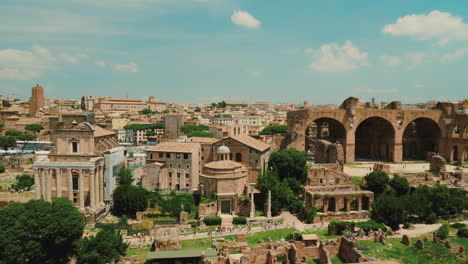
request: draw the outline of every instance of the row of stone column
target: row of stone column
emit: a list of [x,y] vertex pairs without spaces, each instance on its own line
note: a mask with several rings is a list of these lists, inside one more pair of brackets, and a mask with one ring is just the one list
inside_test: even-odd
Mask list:
[[[358,212],[362,211],[363,200],[365,199],[369,199],[369,198],[365,196],[361,196],[359,197],[352,197],[350,198],[346,197],[338,198],[334,198],[335,203],[334,206],[334,210],[330,212],[338,212],[340,211],[339,202],[341,199],[345,199],[346,205],[345,203],[346,212],[350,212],[351,206],[351,202],[356,199],[357,205],[357,210]],[[324,204],[323,211],[325,213],[329,212],[329,208],[329,202],[331,201],[323,199]],[[369,202],[370,204],[370,199]]]
[[[78,204],[81,209],[85,209],[85,190],[84,186],[85,178],[84,172],[87,171],[89,175],[88,180],[88,189],[90,197],[90,206],[95,207],[96,205],[103,204],[104,200],[104,170],[102,166],[95,169],[79,169],[73,170],[69,168],[66,168],[66,182],[65,186],[68,193],[68,199],[74,202],[73,177],[74,172],[76,172],[78,177]],[[62,175],[63,168],[41,168],[35,170],[35,199],[38,199],[42,198],[47,201],[52,201],[52,180],[54,177],[54,170],[55,172],[55,185],[56,183],[55,197],[62,197],[62,187],[64,187],[62,183],[63,173]]]

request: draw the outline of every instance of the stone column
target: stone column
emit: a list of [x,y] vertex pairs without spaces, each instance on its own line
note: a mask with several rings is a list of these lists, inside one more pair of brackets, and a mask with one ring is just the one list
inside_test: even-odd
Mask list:
[[360,212],[362,211],[362,196],[359,196],[357,199],[358,206],[357,211]]
[[221,200],[219,196],[217,197],[218,211],[218,216],[222,215],[221,214]]
[[346,198],[345,197],[346,205],[346,211],[349,213],[350,212],[351,200],[352,199]]
[[96,193],[95,178],[99,178],[96,176],[95,175],[95,170],[93,169],[94,170],[90,170],[89,181],[89,189],[90,199],[91,207],[94,207],[96,203],[95,200]]
[[84,193],[84,182],[83,169],[80,169],[79,176],[79,201],[80,209],[84,209],[85,208]]
[[62,171],[58,168],[55,169],[56,175],[56,196],[57,198],[62,197],[61,174],[60,172]]
[[52,177],[51,173],[51,169],[46,169],[46,191],[47,189],[46,198],[47,196],[46,200],[50,202],[52,200],[51,197],[52,180],[51,182]]
[[[394,145],[393,152],[393,156],[391,157],[393,162],[401,162],[403,159],[403,146],[401,142],[396,142]],[[391,147],[390,149],[392,149]]]
[[268,201],[267,214],[267,218],[271,218],[271,190],[268,190]]
[[328,203],[329,205],[328,199],[324,199],[326,198],[322,196],[322,199],[324,207],[323,212],[326,213],[328,212]]
[[35,199],[40,199],[41,197],[41,185],[39,173],[39,169],[35,169],[34,171],[35,187]]
[[254,195],[254,186],[252,183],[251,188],[251,205],[250,218],[254,218],[255,216],[255,210]]
[[46,182],[45,173],[45,169],[41,169],[40,181],[41,181],[40,183],[42,187],[41,188],[41,196],[45,201],[46,199]]
[[72,171],[71,169],[67,169],[67,173],[68,187],[68,199],[73,202],[74,201],[73,196],[73,186]]
[[339,208],[340,210],[339,205],[339,199],[343,199],[341,198],[336,198],[334,199],[335,203],[335,212],[339,212]]
[[99,188],[99,202],[102,204],[104,204],[104,177],[105,179],[104,175],[105,171],[104,170],[104,166],[101,166],[100,172],[101,171],[100,175]]

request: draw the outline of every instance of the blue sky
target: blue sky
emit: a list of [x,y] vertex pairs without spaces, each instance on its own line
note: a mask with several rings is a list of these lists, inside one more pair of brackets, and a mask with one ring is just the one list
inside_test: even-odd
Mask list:
[[426,0],[361,1],[337,0],[318,1],[310,0],[278,1],[266,0],[43,0],[1,0],[0,8],[0,93],[28,99],[31,86],[39,84],[45,87],[47,97],[79,98],[83,95],[123,97],[127,91],[132,99],[151,95],[168,102],[200,103],[229,98],[246,101],[297,102],[308,100],[314,104],[339,103],[349,96],[359,96],[363,101],[374,97],[379,101],[401,100],[408,103],[429,100],[460,100],[468,97],[468,2],[461,0],[432,1]]

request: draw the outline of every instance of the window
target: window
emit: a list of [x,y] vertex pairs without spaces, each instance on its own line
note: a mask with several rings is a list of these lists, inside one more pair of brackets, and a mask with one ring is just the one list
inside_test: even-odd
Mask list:
[[177,178],[180,178],[180,173],[177,173]]
[[159,158],[163,158],[164,155],[163,152],[160,152],[159,154]]
[[150,157],[151,161],[153,158],[153,154],[151,152]]
[[173,164],[171,163],[169,163],[169,167],[172,168],[173,166]]
[[169,172],[168,175],[169,178],[172,178],[172,172]]
[[178,168],[180,169],[181,168],[181,164],[178,164]]
[[189,183],[186,183],[186,188],[189,188],[190,187]]
[[186,179],[189,179],[190,178],[190,174],[188,173],[185,174]]
[[188,170],[190,168],[190,164],[187,164],[186,167]]
[[242,157],[241,153],[236,153],[235,160],[237,162],[242,162]]
[[74,172],[76,173],[72,173],[72,179],[73,191],[78,191],[79,189],[79,177],[78,173]]
[[166,158],[171,158],[171,153],[166,153]]
[[184,153],[184,159],[189,159],[189,154],[188,153]]
[[180,154],[176,154],[176,158],[179,159],[180,159],[181,155],[180,157]]
[[72,153],[78,153],[79,151],[79,141],[76,139],[72,139],[71,142],[71,147]]

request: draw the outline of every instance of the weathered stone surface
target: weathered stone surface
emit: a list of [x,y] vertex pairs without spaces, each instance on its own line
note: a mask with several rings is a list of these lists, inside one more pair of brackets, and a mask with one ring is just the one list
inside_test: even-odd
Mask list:
[[446,161],[443,157],[436,155],[434,155],[431,160],[430,167],[430,171],[437,173],[446,172]]
[[246,242],[246,235],[244,234],[238,234],[237,237],[236,241],[239,242]]
[[390,165],[381,163],[375,163],[373,167],[373,171],[375,172],[382,171],[386,172],[388,175],[390,172]]
[[411,245],[411,240],[409,236],[405,235],[403,235],[401,243],[402,242],[404,244],[408,246]]
[[424,249],[424,242],[420,239],[419,238],[416,242],[415,247],[419,249]]

